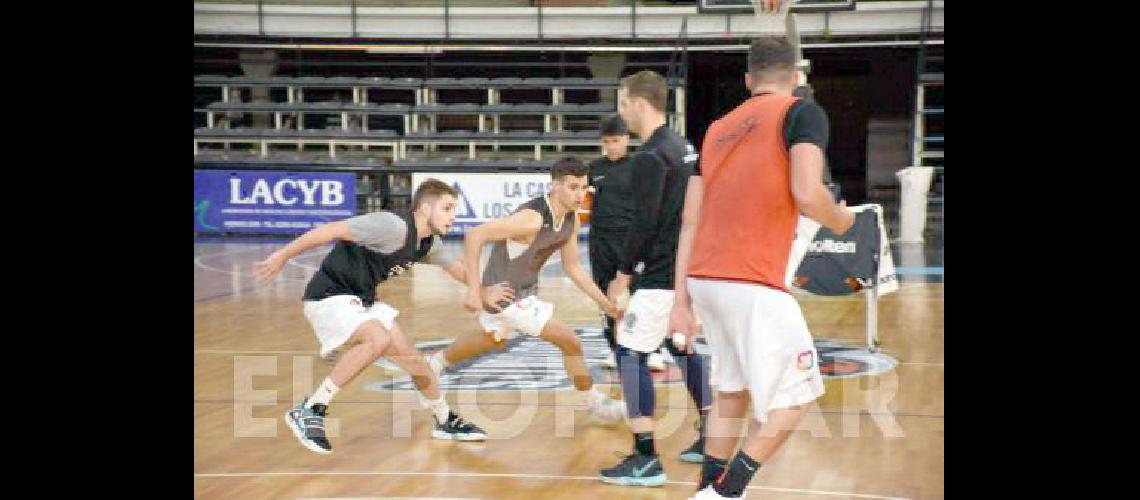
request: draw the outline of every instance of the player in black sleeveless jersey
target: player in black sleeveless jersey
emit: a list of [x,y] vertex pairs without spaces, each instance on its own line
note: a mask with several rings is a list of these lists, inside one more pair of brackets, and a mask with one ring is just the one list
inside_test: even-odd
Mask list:
[[[442,251],[439,236],[445,234],[454,221],[457,191],[441,181],[430,179],[419,185],[413,197],[413,211],[408,213],[376,212],[326,224],[311,230],[255,265],[256,278],[263,284],[272,280],[290,259],[313,248],[337,242],[309,282],[304,293],[304,312],[320,343],[320,355],[326,359],[343,349],[330,373],[317,390],[285,415],[286,423],[304,446],[317,453],[331,453],[331,446],[324,431],[324,419],[333,396],[369,365],[382,356],[391,360],[412,376],[424,406],[433,410],[436,422],[432,438],[477,441],[486,439],[484,431],[451,411],[439,388],[438,379],[428,366],[421,353],[411,346],[394,320],[399,311],[376,299],[376,286],[421,261],[439,265],[458,281],[466,282],[465,268],[461,259]],[[500,285],[483,289],[485,301],[494,303],[509,295],[507,288]]]

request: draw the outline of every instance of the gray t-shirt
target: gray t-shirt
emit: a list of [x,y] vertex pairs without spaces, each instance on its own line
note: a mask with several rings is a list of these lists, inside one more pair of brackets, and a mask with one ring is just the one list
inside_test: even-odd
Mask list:
[[[385,254],[390,254],[402,248],[407,240],[407,225],[401,217],[393,213],[385,211],[379,211],[350,218],[346,220],[353,241],[373,251]],[[433,237],[432,247],[425,257],[424,262],[446,268],[457,260],[456,254],[443,248],[441,239],[438,235]]]

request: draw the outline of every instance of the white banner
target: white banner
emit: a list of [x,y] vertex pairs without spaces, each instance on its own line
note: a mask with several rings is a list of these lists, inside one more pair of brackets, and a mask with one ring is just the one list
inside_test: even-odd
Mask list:
[[414,172],[412,176],[412,193],[423,182],[430,178],[438,179],[457,189],[460,194],[455,222],[449,234],[461,235],[466,229],[495,218],[500,218],[509,215],[521,205],[534,198],[549,192],[551,179],[548,173],[523,174],[507,173],[426,173]]

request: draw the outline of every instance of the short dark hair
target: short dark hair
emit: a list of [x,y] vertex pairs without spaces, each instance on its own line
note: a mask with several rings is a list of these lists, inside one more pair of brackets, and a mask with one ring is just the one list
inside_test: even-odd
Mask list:
[[795,70],[796,56],[793,46],[785,37],[763,37],[755,40],[751,43],[748,59],[748,70],[757,81],[769,81],[777,79],[781,76],[780,73],[791,72]]
[[419,185],[416,189],[412,199],[412,205],[411,210],[416,211],[422,202],[433,200],[438,197],[446,194],[458,198],[458,192],[456,189],[442,181],[433,178],[429,178]]
[[796,87],[793,92],[793,96],[802,98],[803,100],[811,102],[815,102],[814,97],[814,93],[813,89],[810,84],[804,84]]
[[603,136],[611,136],[628,135],[628,127],[620,115],[614,115],[601,122],[600,133]]
[[620,87],[625,89],[630,97],[641,97],[645,99],[658,111],[664,113],[666,109],[668,96],[668,85],[665,79],[658,73],[651,70],[643,70],[620,79]]
[[579,177],[588,175],[588,167],[579,159],[572,157],[565,157],[555,162],[551,171],[552,180],[559,180],[565,176],[574,176]]

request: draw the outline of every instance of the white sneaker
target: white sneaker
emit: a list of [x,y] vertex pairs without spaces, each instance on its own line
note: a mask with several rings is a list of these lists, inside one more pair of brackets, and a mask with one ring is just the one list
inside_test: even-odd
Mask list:
[[606,369],[616,369],[618,365],[617,364],[616,358],[613,352],[610,352],[607,356],[605,360],[602,361],[601,366]]
[[[688,499],[691,500],[716,500],[729,498],[719,495],[711,485],[699,491],[693,496]],[[744,499],[747,495],[745,491],[739,498]]]
[[601,420],[609,422],[614,422],[623,420],[627,415],[625,402],[608,397],[591,400],[588,404],[588,410],[592,416]]
[[655,351],[649,354],[647,358],[647,365],[651,371],[659,372],[665,370],[665,362],[663,357],[660,353]]

